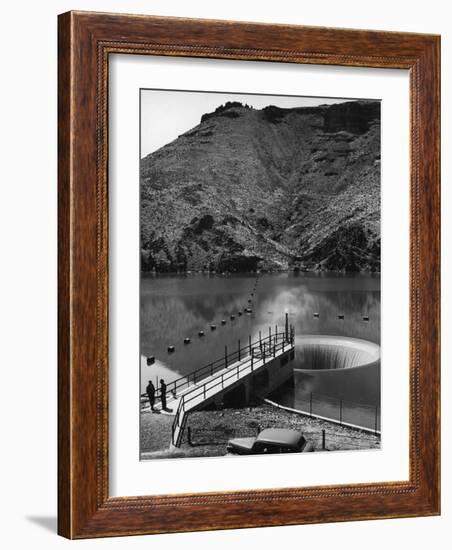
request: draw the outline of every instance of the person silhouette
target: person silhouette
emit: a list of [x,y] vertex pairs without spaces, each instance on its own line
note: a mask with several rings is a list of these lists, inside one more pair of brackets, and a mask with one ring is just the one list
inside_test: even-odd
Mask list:
[[162,406],[162,410],[166,410],[167,409],[166,392],[167,386],[162,378],[160,381],[160,393]]
[[149,399],[150,405],[151,410],[154,412],[155,396],[155,391],[156,393],[155,387],[150,379],[146,389],[147,394]]

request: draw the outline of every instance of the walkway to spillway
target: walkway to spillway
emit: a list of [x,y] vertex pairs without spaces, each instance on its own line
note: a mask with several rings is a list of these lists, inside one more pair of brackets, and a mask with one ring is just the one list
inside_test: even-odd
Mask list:
[[[171,443],[175,446],[180,446],[188,412],[203,408],[210,401],[220,398],[222,394],[233,389],[238,383],[257,374],[272,362],[279,363],[275,360],[280,360],[281,364],[287,364],[294,352],[294,345],[295,339],[293,327],[287,325],[285,330],[281,332],[269,330],[268,336],[253,341],[249,340],[248,345],[230,353],[225,352],[225,356],[220,359],[168,384],[166,409],[162,411],[162,407],[160,389],[156,394],[157,401],[154,409],[163,413],[174,415]],[[145,394],[141,397],[145,398]]]

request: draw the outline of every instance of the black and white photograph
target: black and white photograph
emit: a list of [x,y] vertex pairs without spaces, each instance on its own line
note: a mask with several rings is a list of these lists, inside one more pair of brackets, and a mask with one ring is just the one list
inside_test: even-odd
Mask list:
[[274,550],[286,546],[319,550],[448,549],[452,536],[451,402],[452,320],[452,185],[442,185],[452,174],[452,110],[448,92],[452,79],[452,20],[447,2],[377,2],[229,2],[136,0],[19,2],[3,4],[2,152],[2,366],[2,537],[4,549],[64,550],[79,543],[81,550],[149,550],[150,545],[188,550]]
[[380,449],[380,377],[380,162],[380,99],[286,96],[194,91],[140,89],[140,393],[140,460]]

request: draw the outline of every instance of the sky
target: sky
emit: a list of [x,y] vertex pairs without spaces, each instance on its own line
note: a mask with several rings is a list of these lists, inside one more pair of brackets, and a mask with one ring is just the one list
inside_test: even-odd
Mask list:
[[203,114],[214,111],[217,107],[229,101],[238,101],[260,110],[269,105],[275,105],[281,108],[311,106],[339,103],[356,98],[330,98],[244,94],[163,90],[157,90],[141,89],[141,158],[169,143],[185,132],[198,125]]

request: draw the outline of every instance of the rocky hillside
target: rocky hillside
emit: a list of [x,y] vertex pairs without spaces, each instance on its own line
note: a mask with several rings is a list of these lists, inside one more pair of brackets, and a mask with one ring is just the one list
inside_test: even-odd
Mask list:
[[292,269],[363,271],[380,271],[380,102],[354,101],[335,105],[284,109],[272,106],[259,110],[234,102],[218,107],[215,112],[203,115],[199,124],[141,161],[141,227],[142,271],[172,271],[195,270],[236,271]]

